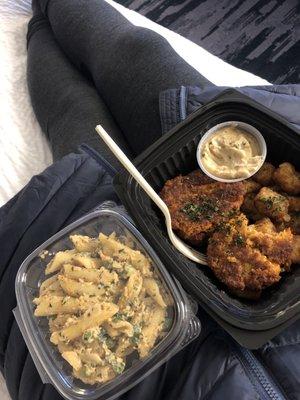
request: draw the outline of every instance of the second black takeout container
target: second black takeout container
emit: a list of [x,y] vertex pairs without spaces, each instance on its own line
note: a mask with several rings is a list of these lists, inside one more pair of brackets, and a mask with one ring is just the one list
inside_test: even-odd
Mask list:
[[[197,298],[202,307],[209,313],[240,343],[249,348],[257,348],[274,336],[298,318],[300,314],[300,268],[295,267],[283,276],[279,283],[265,290],[258,301],[251,301],[235,297],[216,279],[208,267],[192,262],[175,249],[169,241],[163,216],[143,190],[129,174],[124,172],[115,177],[114,183],[116,191],[127,208],[141,231],[154,248],[165,265],[178,279],[187,291]],[[208,104],[202,107],[152,145],[135,160],[136,167],[157,192],[160,192],[166,181],[180,174],[184,175],[198,168],[196,157],[197,146],[203,134],[214,125],[227,121],[234,120],[242,121],[252,125],[260,131],[264,137],[267,145],[267,160],[277,165],[286,161],[292,163],[299,171],[300,139],[300,131],[276,114],[239,92],[229,89]]]

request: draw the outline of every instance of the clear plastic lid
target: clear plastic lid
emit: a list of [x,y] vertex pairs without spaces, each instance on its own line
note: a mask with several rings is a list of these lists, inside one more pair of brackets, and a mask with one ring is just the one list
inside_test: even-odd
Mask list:
[[[197,337],[200,332],[200,323],[192,309],[191,305],[180,285],[166,270],[155,253],[137,230],[127,218],[119,212],[111,209],[100,209],[89,214],[60,231],[33,252],[22,264],[16,278],[16,285],[17,307],[15,311],[15,316],[36,366],[44,383],[52,383],[63,397],[70,399],[111,399],[126,391],[137,383],[190,342]],[[74,249],[74,244],[70,239],[70,235],[81,235],[93,238],[98,238],[100,233],[104,235],[103,240],[113,234],[112,239],[137,251],[149,260],[153,275],[159,284],[162,292],[169,299],[165,311],[168,322],[155,342],[150,352],[141,358],[140,348],[132,351],[130,355],[122,357],[125,361],[125,367],[123,372],[118,371],[106,382],[91,384],[85,383],[80,379],[74,377],[74,370],[68,362],[62,356],[57,346],[50,341],[51,334],[49,326],[50,316],[35,317],[34,313],[37,305],[32,301],[39,296],[41,284],[58,271],[46,275],[45,271],[48,264],[58,252]],[[155,301],[155,294],[152,288],[145,290],[145,303]],[[107,352],[105,360],[110,361],[117,345],[114,340],[109,350],[103,344]],[[73,343],[72,339],[64,343],[68,352]],[[86,318],[86,314],[81,310],[77,321]],[[103,336],[103,329],[101,325],[101,334],[97,330],[96,340]],[[64,293],[68,301],[71,293]],[[94,302],[93,297],[88,297],[88,302]],[[87,337],[83,335],[79,340],[84,341]],[[79,279],[77,283],[84,283],[84,279]],[[63,272],[68,270],[65,263]],[[145,334],[138,332],[139,338]],[[70,325],[76,323],[76,315],[75,322],[71,320]],[[105,257],[108,253],[104,247]]]

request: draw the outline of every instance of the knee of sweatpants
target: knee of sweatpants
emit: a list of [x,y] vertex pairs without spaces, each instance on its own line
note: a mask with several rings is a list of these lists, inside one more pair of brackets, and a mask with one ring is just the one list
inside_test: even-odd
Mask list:
[[46,28],[46,29],[50,29],[50,26],[48,21],[43,14],[38,13],[32,17],[28,24],[27,39],[27,48],[29,45],[30,39],[31,39],[35,32],[39,31],[38,30]]
[[166,39],[161,36],[157,33],[149,29],[140,27],[135,27],[135,26],[120,35],[117,46],[123,53],[131,56],[132,58],[137,57],[142,57],[146,56],[150,57],[154,53],[156,54],[164,51],[164,46],[162,46],[162,41],[167,43]]

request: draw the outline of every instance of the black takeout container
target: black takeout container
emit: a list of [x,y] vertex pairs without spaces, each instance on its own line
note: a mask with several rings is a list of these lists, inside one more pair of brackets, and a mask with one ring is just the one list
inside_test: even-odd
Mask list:
[[[208,267],[194,263],[177,251],[169,241],[163,216],[144,191],[127,172],[123,172],[115,177],[114,184],[116,191],[141,231],[154,248],[169,271],[175,275],[187,291],[192,294],[207,311],[241,344],[250,348],[257,348],[291,323],[300,317],[300,269],[295,266],[291,271],[283,276],[279,283],[265,290],[258,301],[245,300],[232,295],[226,289],[214,276]],[[203,134],[214,125],[231,120],[243,121],[256,127],[263,135],[267,144],[267,160],[277,165],[285,161],[291,162],[299,171],[300,131],[278,115],[246,96],[233,89],[228,89],[215,99],[192,114],[186,120],[175,127],[140,155],[135,161],[135,165],[154,189],[159,193],[166,181],[180,174],[186,174],[198,168],[196,157],[196,148]]]

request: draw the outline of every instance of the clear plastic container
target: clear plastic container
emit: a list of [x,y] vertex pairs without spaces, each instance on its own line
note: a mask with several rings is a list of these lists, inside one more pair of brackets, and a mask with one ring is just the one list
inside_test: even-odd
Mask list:
[[[125,215],[120,212],[110,209],[100,209],[89,214],[60,231],[33,252],[22,264],[16,278],[16,287],[17,307],[14,311],[15,317],[43,382],[53,384],[60,394],[67,399],[112,399],[131,388],[197,337],[201,329],[200,321],[195,315],[195,311],[180,285],[167,271],[153,250]],[[46,256],[44,260],[39,256],[43,250],[47,250],[52,254],[62,250],[71,249],[70,234],[80,234],[95,237],[101,232],[108,234],[114,232],[118,235],[127,235],[134,241],[136,248],[140,250],[150,258],[153,266],[167,290],[173,298],[172,313],[173,323],[165,337],[155,345],[147,358],[135,361],[119,375],[110,381],[103,384],[88,385],[73,377],[71,373],[71,368],[62,357],[55,346],[49,340],[49,332],[48,321],[46,317],[38,318],[34,316],[35,306],[32,301],[39,294],[39,288],[45,277],[45,267],[50,258]]]

